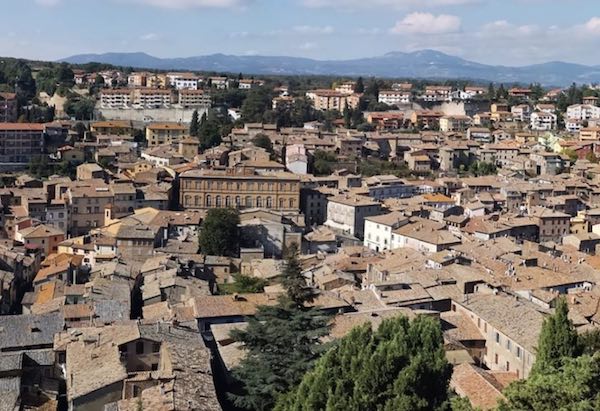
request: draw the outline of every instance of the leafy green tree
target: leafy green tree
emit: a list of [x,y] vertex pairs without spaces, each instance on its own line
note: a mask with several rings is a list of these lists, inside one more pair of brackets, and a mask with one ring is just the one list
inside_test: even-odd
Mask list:
[[262,123],[264,120],[264,113],[272,108],[272,97],[266,88],[262,87],[251,90],[248,94],[242,105],[241,109],[242,119],[246,122],[253,123]]
[[514,382],[508,386],[504,392],[506,399],[498,406],[498,411],[584,410],[600,410],[600,353],[593,356],[585,355],[577,358],[565,357],[560,367],[556,368],[549,367],[542,372],[536,372],[530,375],[528,379]]
[[210,148],[219,145],[222,140],[224,123],[214,110],[210,109],[208,113],[204,113],[200,122],[199,131],[199,135],[200,145],[202,149]]
[[92,98],[78,97],[72,97],[68,98],[64,105],[64,110],[69,116],[74,118],[77,120],[89,120],[93,118],[93,115],[96,101]]
[[480,176],[493,175],[497,173],[497,168],[495,164],[488,162],[478,161],[471,164],[469,168],[470,173],[476,176]]
[[202,223],[199,238],[200,251],[207,255],[228,256],[233,257],[237,255],[239,250],[239,239],[238,226],[240,223],[240,218],[237,210],[230,208],[219,208],[215,209],[210,209]]
[[318,176],[329,175],[333,172],[333,167],[337,160],[334,154],[332,153],[321,150],[315,150],[314,154],[313,173]]
[[20,106],[24,105],[36,96],[36,83],[32,75],[31,69],[27,63],[21,60],[15,59],[9,59],[7,58],[0,60],[0,71],[2,74],[2,82],[6,84],[7,88],[6,91],[13,91],[17,93],[18,102]]
[[593,151],[588,152],[585,157],[589,162],[593,163],[597,163],[600,161],[599,159]]
[[55,76],[58,83],[61,86],[69,88],[74,86],[75,82],[74,81],[74,73],[71,67],[68,63],[62,63],[58,65],[55,71]]
[[273,154],[274,150],[273,148],[273,144],[270,138],[266,134],[262,133],[258,133],[251,141],[257,147],[265,149],[269,153]]
[[545,95],[545,91],[541,84],[537,83],[534,83],[530,85],[531,95],[531,99],[534,101],[538,101]]
[[198,138],[200,130],[199,115],[197,110],[194,110],[191,121],[190,126],[190,135]]
[[302,127],[306,122],[313,121],[317,119],[316,113],[312,106],[312,104],[309,99],[304,97],[294,99],[294,103],[290,113],[291,126],[296,127]]
[[85,124],[79,121],[73,125],[73,131],[77,132],[77,137],[80,142],[84,137],[85,133],[85,132],[89,131],[88,130]]
[[584,354],[593,355],[600,351],[600,329],[596,328],[595,329],[587,331],[579,335],[579,346]]
[[538,343],[536,359],[533,369],[533,373],[541,373],[550,368],[558,369],[567,358],[573,358],[581,354],[581,349],[579,344],[578,335],[572,322],[568,317],[568,306],[565,299],[561,297],[558,301],[554,314],[544,320]]
[[303,410],[387,410],[392,411],[449,410],[448,389],[452,366],[447,362],[443,346],[443,339],[439,321],[430,317],[420,316],[411,322],[404,316],[384,320],[375,332],[368,323],[355,328],[322,357],[304,377],[298,387],[279,399],[275,409],[279,411]]
[[234,282],[223,284],[218,285],[219,292],[222,294],[232,294],[236,293],[240,294],[249,293],[260,293],[264,292],[264,288],[269,284],[268,281],[260,278],[244,275],[237,273],[239,274],[233,274]]
[[578,157],[578,156],[577,152],[573,149],[569,148],[562,150],[562,154],[563,154],[569,157],[569,159],[573,162],[577,161]]
[[[474,407],[471,404],[468,398],[457,396],[455,396],[450,399],[451,409],[453,411],[476,411]],[[476,410],[479,411],[479,409]]]
[[282,273],[282,283],[288,286],[286,294],[280,298],[276,306],[261,306],[254,317],[249,319],[247,328],[243,331],[232,332],[232,336],[235,340],[243,343],[247,354],[238,367],[234,369],[234,375],[243,385],[243,394],[231,396],[236,406],[250,410],[262,411],[272,410],[278,397],[300,382],[303,376],[325,349],[322,338],[329,333],[329,316],[323,313],[317,307],[306,307],[303,303],[309,299],[305,292],[306,282],[300,282],[301,271],[297,258],[297,251],[292,248],[286,259],[286,266]]

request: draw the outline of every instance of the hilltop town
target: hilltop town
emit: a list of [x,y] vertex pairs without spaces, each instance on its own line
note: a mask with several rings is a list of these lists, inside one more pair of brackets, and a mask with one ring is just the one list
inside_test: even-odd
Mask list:
[[[356,336],[355,327],[367,324],[375,330],[395,317],[434,319],[440,330],[450,389],[470,407],[492,410],[506,399],[504,388],[533,374],[545,322],[566,306],[572,328],[581,336],[597,331],[600,324],[600,142],[600,86],[590,84],[551,89],[535,84],[485,84],[463,81],[432,82],[407,79],[258,76],[238,74],[149,71],[95,64],[73,65],[5,59],[0,64],[0,410],[209,410],[251,408],[227,394],[247,393],[250,381],[240,381],[240,371],[256,358],[252,330],[267,330],[269,310],[307,310],[323,320],[314,344]],[[305,341],[292,338],[288,351]],[[297,306],[281,305],[287,295]]]

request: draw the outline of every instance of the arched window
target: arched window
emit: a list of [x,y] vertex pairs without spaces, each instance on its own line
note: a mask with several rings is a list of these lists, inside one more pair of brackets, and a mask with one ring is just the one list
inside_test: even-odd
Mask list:
[[221,207],[222,203],[221,205],[221,196],[216,196],[215,206],[217,207]]
[[260,208],[261,207],[263,206],[262,201],[262,197],[258,196],[256,200],[256,206]]
[[273,207],[272,198],[273,197],[267,197],[266,202],[266,206],[267,208],[271,208]]
[[194,200],[194,204],[195,206],[199,206],[200,204],[200,196],[195,196]]
[[279,209],[284,209],[285,207],[285,199],[281,198],[279,200]]
[[240,196],[236,196],[235,199],[235,206],[239,208],[241,205],[241,200]]
[[245,207],[249,207],[248,208],[252,207],[252,198],[250,196],[246,196],[245,201]]
[[212,199],[210,195],[207,195],[206,198],[206,205],[207,207],[211,207],[212,205]]
[[190,195],[186,195],[184,201],[184,205],[186,206],[191,205],[191,197]]
[[292,209],[295,207],[295,200],[293,199],[289,199],[289,208]]
[[226,196],[225,201],[225,206],[227,207],[231,207],[231,200],[230,196]]

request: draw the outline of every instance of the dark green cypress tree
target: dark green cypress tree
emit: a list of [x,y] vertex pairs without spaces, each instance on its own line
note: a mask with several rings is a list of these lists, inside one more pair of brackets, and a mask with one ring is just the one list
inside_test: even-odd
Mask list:
[[191,121],[190,126],[190,135],[196,137],[198,137],[200,129],[199,116],[198,111],[194,110]]
[[537,349],[536,360],[533,371],[536,372],[541,372],[549,368],[559,368],[563,363],[566,358],[574,358],[581,354],[581,352],[578,335],[571,320],[568,317],[568,307],[565,299],[561,298],[558,302],[554,315],[545,319],[540,335]]

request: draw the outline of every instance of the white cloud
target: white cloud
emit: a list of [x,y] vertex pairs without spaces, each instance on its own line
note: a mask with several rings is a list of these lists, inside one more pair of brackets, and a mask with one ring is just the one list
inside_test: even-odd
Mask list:
[[298,48],[301,50],[312,50],[316,48],[317,48],[317,44],[314,42],[303,42]]
[[160,37],[161,36],[156,33],[147,33],[142,35],[138,38],[143,41],[151,41],[158,40]]
[[589,20],[582,26],[585,31],[591,34],[600,34],[600,17],[593,17]]
[[396,22],[395,26],[390,31],[395,34],[442,34],[459,32],[461,28],[461,22],[460,18],[456,16],[443,14],[439,15],[435,15],[430,13],[415,12],[407,15],[401,20]]
[[511,23],[505,20],[500,20],[485,24],[482,28],[482,33],[487,33],[495,35],[510,36],[524,36],[536,34],[541,31],[540,27],[535,25],[522,25],[518,26]]
[[294,31],[298,33],[311,34],[330,34],[334,32],[334,28],[331,26],[317,26],[303,25],[299,25],[301,26],[297,26],[293,27],[293,31]]

